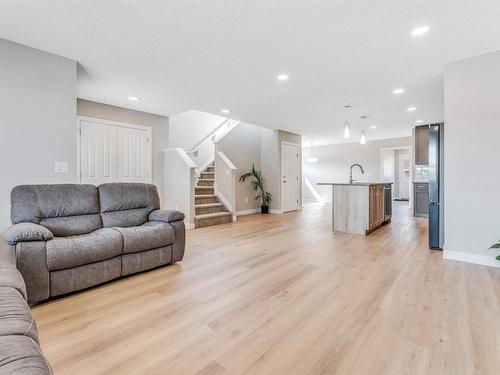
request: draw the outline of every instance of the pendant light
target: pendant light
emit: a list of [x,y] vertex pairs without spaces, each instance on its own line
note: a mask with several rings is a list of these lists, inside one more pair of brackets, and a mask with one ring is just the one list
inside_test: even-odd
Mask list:
[[360,144],[366,144],[366,137],[365,130],[361,130],[360,137]]
[[306,162],[309,163],[316,163],[318,162],[318,158],[317,157],[313,157],[313,141],[310,141],[310,156],[306,158]]
[[350,137],[350,123],[346,121],[344,124],[344,138],[346,139]]

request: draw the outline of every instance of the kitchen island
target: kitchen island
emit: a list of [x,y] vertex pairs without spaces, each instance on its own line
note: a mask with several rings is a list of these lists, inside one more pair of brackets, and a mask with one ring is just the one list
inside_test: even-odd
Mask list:
[[332,227],[334,231],[366,235],[375,230],[384,224],[391,221],[392,211],[392,200],[391,183],[362,182],[350,183],[330,183],[324,182],[317,185],[332,185]]

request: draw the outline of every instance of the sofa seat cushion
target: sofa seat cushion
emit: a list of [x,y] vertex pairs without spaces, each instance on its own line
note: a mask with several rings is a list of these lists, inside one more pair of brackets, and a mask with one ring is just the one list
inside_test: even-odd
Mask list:
[[0,374],[5,375],[51,375],[52,371],[38,344],[30,337],[17,335],[10,335],[8,336],[0,336]]
[[152,222],[147,222],[141,226],[129,227],[127,228],[117,227],[112,228],[121,233],[123,239],[123,253],[134,253],[159,248],[172,244],[174,241],[174,228],[168,223],[156,221]]
[[23,296],[15,289],[8,287],[0,287],[0,336],[15,335],[24,335],[29,337],[38,342],[37,328],[28,306]]
[[23,278],[20,273],[17,269],[15,265],[4,263],[0,263],[0,287],[10,287],[17,290],[23,297],[25,299],[27,299],[26,287]]
[[121,254],[123,245],[122,237],[120,233],[110,228],[103,228],[88,234],[68,237],[56,237],[46,243],[47,260],[47,264],[49,271],[65,269],[71,268],[112,258]]

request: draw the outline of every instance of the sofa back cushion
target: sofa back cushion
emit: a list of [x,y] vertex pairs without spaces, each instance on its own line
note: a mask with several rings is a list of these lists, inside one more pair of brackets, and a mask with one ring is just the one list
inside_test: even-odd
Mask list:
[[47,228],[56,236],[69,236],[89,233],[103,227],[99,209],[99,202],[97,188],[92,185],[68,184],[53,184],[51,185],[24,185],[16,186],[11,192],[11,223],[30,222],[39,224]]
[[101,212],[102,222],[104,227],[129,227],[141,225],[148,221],[148,216],[152,211],[160,208],[159,196],[156,186],[150,184],[138,183],[106,183],[98,186],[99,199]]

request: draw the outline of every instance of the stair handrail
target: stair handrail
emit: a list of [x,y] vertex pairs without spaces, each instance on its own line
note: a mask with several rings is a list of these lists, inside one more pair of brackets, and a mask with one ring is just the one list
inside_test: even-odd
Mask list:
[[201,145],[202,145],[209,140],[211,140],[214,135],[219,130],[231,120],[232,119],[227,118],[219,124],[215,129],[206,136],[199,142],[190,150],[185,152],[188,154],[192,154],[197,152]]

